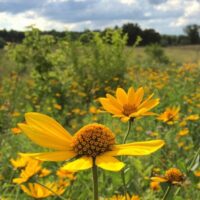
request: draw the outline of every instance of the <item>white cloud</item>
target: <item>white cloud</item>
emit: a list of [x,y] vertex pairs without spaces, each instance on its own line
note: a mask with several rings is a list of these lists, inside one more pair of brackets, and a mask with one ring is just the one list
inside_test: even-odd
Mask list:
[[28,11],[23,13],[17,14],[15,15],[4,12],[1,12],[0,15],[0,29],[2,29],[6,27],[7,29],[24,30],[25,30],[27,26],[34,25],[38,28],[42,30],[50,30],[54,29],[59,30],[66,30],[64,29],[70,30],[74,29],[76,26],[76,24],[70,23],[68,24],[56,21],[50,20],[48,18],[48,20],[43,17],[39,16],[36,12],[32,11]]

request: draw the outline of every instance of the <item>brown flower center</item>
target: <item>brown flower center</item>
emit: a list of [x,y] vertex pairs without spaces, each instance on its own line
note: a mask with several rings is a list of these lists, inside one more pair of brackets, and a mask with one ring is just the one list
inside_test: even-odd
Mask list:
[[84,155],[92,157],[95,157],[107,151],[111,150],[112,145],[116,144],[115,143],[115,136],[109,128],[100,124],[90,124],[92,125],[87,125],[80,129],[75,135],[73,139],[73,150],[79,155]]
[[170,168],[170,169],[166,171],[165,175],[166,179],[170,182],[182,182],[184,178],[184,176],[182,172],[178,169],[174,168]]
[[128,104],[124,104],[123,107],[123,114],[126,116],[128,116],[136,111],[136,107],[133,105]]

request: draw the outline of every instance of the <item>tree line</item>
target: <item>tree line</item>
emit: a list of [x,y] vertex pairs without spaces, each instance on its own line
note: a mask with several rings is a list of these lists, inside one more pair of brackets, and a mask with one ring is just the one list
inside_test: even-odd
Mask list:
[[[140,45],[143,46],[155,43],[159,44],[163,46],[179,45],[200,44],[200,25],[195,24],[187,25],[183,30],[185,34],[181,35],[173,35],[161,34],[155,30],[151,28],[152,29],[144,29],[144,30],[136,23],[127,23],[119,27],[117,26],[113,28],[116,29],[121,29],[123,34],[127,34],[128,38],[127,45],[131,46],[136,42],[138,35],[141,39]],[[90,38],[92,37],[92,33],[95,32],[99,32],[103,37],[106,32],[107,28],[106,29],[102,31],[98,30],[85,30],[81,32],[73,31],[66,31],[60,32],[55,30],[47,31],[43,31],[42,34],[46,34],[51,35],[58,39],[61,38],[67,37],[73,41],[73,40],[77,40],[79,39],[83,42],[87,43]],[[8,31],[4,29],[5,30],[0,30],[0,48],[3,48],[6,43],[9,42],[15,43],[19,43],[24,39],[25,35],[25,33],[21,31],[17,31],[13,30]]]

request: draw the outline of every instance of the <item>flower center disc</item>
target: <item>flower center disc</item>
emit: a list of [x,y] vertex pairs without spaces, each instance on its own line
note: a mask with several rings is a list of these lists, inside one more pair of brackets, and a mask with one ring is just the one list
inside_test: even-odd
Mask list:
[[90,124],[92,125],[87,125],[80,129],[75,135],[73,139],[73,150],[79,155],[84,155],[88,156],[95,157],[107,151],[111,150],[112,145],[115,144],[115,136],[109,128],[100,124]]
[[134,105],[126,104],[124,105],[123,106],[123,114],[127,116],[128,116],[136,111],[136,107]]
[[180,170],[179,170],[175,168],[170,168],[172,169],[167,170],[165,175],[168,181],[172,182],[176,181],[174,182],[179,182],[183,180],[183,175]]

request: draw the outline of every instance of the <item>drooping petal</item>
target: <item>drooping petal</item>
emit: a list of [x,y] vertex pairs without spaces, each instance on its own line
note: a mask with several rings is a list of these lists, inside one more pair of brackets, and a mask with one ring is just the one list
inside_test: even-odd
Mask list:
[[111,156],[107,156],[103,154],[104,155],[97,156],[95,162],[95,163],[97,166],[106,170],[115,171],[119,171],[126,165],[122,162],[121,162],[115,158]]
[[157,182],[167,182],[167,179],[166,178],[158,177],[151,177],[151,180]]
[[41,146],[58,150],[67,150],[71,148],[70,145],[71,143],[69,141],[63,140],[58,137],[55,136],[48,133],[47,134],[40,131],[40,129],[38,129],[35,127],[30,126],[26,124],[19,123],[18,125],[21,129],[32,141]]
[[93,163],[92,158],[90,157],[84,156],[76,160],[69,163],[68,163],[62,167],[63,170],[76,171],[88,169],[92,167]]
[[125,91],[121,88],[117,88],[116,92],[116,96],[119,103],[120,101],[121,105],[127,104],[128,102],[128,97]]
[[26,122],[28,125],[35,126],[43,132],[50,135],[54,135],[62,139],[67,141],[71,141],[72,137],[67,130],[66,130],[56,121],[52,118],[46,115],[34,112],[28,112],[30,113],[26,113],[25,116]]
[[144,114],[146,111],[147,113],[147,109],[145,108],[143,108],[141,109],[134,113],[133,113],[128,117],[137,117]]
[[119,145],[115,145],[111,151],[105,153],[105,155],[116,156],[124,155],[137,156],[148,155],[156,151],[162,147],[165,143],[163,140],[150,140],[152,141],[141,142],[137,142],[126,144]]
[[76,153],[72,151],[59,151],[55,152],[51,152],[37,153],[20,153],[20,155],[30,157],[43,161],[63,161],[68,160],[76,156]]
[[100,98],[99,100],[101,103],[104,109],[109,112],[113,114],[118,114],[116,115],[121,114],[121,111],[117,108],[113,106],[107,98]]

